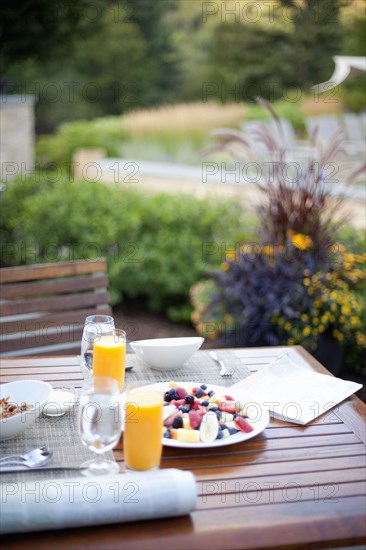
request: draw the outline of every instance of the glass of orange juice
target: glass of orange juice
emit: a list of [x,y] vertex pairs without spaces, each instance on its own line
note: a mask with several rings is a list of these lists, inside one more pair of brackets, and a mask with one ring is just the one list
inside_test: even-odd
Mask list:
[[143,471],[159,468],[162,451],[162,426],[163,404],[163,396],[161,392],[140,388],[131,389],[126,392],[125,417],[125,428],[123,438],[123,445],[126,469]]
[[122,392],[124,383],[125,373],[126,347],[126,332],[120,329],[112,328],[109,331],[103,334],[94,342],[93,349],[93,377],[110,377],[115,379],[118,383],[120,392]]

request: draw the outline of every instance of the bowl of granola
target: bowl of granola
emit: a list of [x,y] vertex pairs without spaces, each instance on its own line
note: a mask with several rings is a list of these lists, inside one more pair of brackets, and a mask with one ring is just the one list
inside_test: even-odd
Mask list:
[[52,386],[45,382],[38,380],[25,380],[6,383],[0,385],[0,440],[9,439],[16,436],[27,428],[32,425],[41,413],[51,394],[52,390]]

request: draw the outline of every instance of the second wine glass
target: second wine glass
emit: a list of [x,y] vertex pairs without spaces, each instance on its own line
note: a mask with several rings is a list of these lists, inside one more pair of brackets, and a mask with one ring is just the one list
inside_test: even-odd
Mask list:
[[78,415],[78,429],[82,443],[99,456],[95,459],[89,460],[81,465],[81,474],[90,476],[116,473],[120,470],[116,462],[104,459],[102,456],[106,451],[110,450],[118,443],[121,433],[123,425],[122,414],[119,398],[119,388],[116,380],[109,377],[94,377],[93,382],[93,386],[82,392],[80,396]]

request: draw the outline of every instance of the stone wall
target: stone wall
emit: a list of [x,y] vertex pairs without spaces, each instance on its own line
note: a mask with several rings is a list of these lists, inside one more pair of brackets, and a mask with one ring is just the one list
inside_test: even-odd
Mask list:
[[34,145],[35,141],[34,128],[34,122],[35,116],[34,112],[35,96],[27,95],[2,95],[0,98],[0,148],[1,178],[3,182],[11,181],[16,175],[25,174],[34,168]]

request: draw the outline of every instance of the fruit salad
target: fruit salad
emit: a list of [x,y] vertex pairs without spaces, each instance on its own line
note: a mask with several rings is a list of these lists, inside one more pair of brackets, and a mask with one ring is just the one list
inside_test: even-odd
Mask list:
[[171,382],[164,394],[163,421],[163,437],[186,443],[197,443],[201,442],[208,443],[228,437],[239,432],[249,433],[254,429],[248,420],[248,415],[244,403],[237,401],[229,394],[220,395],[213,390],[210,390],[206,384],[197,385],[190,388],[182,386],[175,382]]

